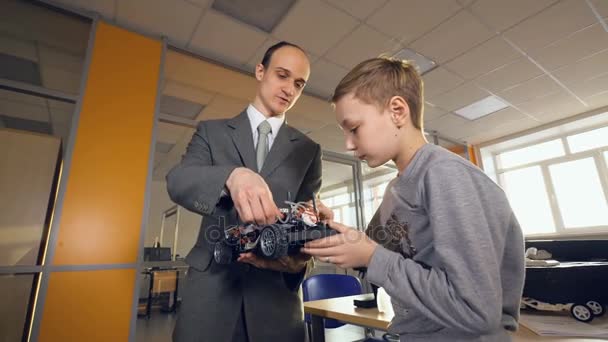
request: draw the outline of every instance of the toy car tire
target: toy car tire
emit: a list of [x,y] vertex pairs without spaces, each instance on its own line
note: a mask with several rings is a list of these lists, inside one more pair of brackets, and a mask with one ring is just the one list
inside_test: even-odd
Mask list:
[[592,309],[585,305],[586,304],[574,303],[571,308],[570,311],[573,317],[577,320],[581,322],[588,323],[592,321],[594,317]]
[[214,258],[217,264],[228,264],[232,263],[233,259],[233,249],[226,243],[227,242],[223,240],[218,242],[217,242],[214,247]]
[[586,306],[590,308],[592,312],[595,317],[599,317],[604,315],[606,311],[606,308],[600,303],[596,301],[591,300],[586,303]]
[[277,259],[283,256],[287,255],[288,248],[288,244],[287,237],[283,230],[279,226],[271,225],[266,227],[262,230],[260,234],[259,249],[260,253],[265,257],[273,259]]

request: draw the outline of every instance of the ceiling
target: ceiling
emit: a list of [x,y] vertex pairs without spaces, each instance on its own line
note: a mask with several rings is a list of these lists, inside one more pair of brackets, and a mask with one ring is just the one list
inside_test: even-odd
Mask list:
[[[286,117],[288,122],[321,143],[326,150],[344,152],[343,140],[326,100],[342,76],[359,61],[384,53],[394,53],[406,47],[434,60],[438,66],[424,75],[425,87],[425,128],[455,140],[480,143],[608,106],[608,0],[296,0],[269,18],[254,10],[251,2],[235,0],[223,1],[223,6],[211,0],[44,0],[48,3],[79,12],[97,12],[107,21],[152,36],[167,35],[170,45],[218,62],[210,63],[190,55],[172,51],[167,54],[164,110],[173,113],[180,108],[186,112],[183,117],[199,119],[230,117],[241,111],[253,97],[256,82],[250,75],[266,48],[282,39],[301,45],[311,55],[312,73],[304,95]],[[60,23],[40,11],[25,31],[18,21],[19,15],[3,16],[0,22],[0,52],[38,63],[41,85],[70,94],[77,93],[88,31],[83,23]],[[157,163],[160,174],[167,168],[160,160],[172,162],[179,157],[191,135],[191,129],[162,123],[159,132],[159,154]],[[497,96],[508,104],[507,108],[473,121],[466,120],[452,112],[490,95]],[[256,0],[256,4],[267,7],[280,0]],[[250,23],[256,18],[268,21],[257,26]],[[239,20],[239,8],[251,15]],[[224,13],[226,3],[233,7]]]

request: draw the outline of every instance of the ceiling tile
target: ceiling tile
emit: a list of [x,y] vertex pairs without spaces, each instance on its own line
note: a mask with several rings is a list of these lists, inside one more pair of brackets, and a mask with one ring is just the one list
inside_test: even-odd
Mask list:
[[10,37],[0,34],[0,53],[14,56],[36,62],[38,61],[37,50],[36,44],[32,41],[27,41]]
[[332,5],[345,11],[351,15],[359,19],[365,19],[372,13],[381,6],[385,4],[388,0],[327,0],[327,2]]
[[161,122],[159,122],[157,126],[157,132],[156,141],[168,144],[174,144],[183,138],[184,134],[189,130],[185,127],[178,125]]
[[608,18],[608,2],[604,0],[591,0],[591,1],[595,8],[600,14],[602,17],[607,18]]
[[222,95],[218,95],[206,106],[202,113],[199,117],[198,120],[222,119],[231,118],[236,116],[246,109],[250,102],[247,100],[238,99]]
[[599,93],[593,96],[586,98],[585,97],[585,102],[588,104],[590,109],[593,109],[601,107],[608,106],[608,91],[604,91],[606,92]]
[[564,65],[573,63],[578,60],[591,55],[600,51],[608,49],[608,34],[599,23],[577,32],[542,49],[530,53],[531,56],[545,68],[549,70],[555,69]]
[[242,23],[230,17],[224,15],[213,10],[208,10],[203,17],[195,32],[189,45],[191,49],[211,58],[227,64],[238,66],[245,64],[248,60],[267,39],[268,35],[262,31]]
[[472,49],[445,65],[446,68],[458,74],[466,79],[472,79],[495,69],[506,64],[511,61],[522,55],[514,49],[500,37],[496,37]]
[[498,93],[498,95],[515,105],[548,95],[556,92],[563,91],[562,87],[547,75],[542,75],[519,84]]
[[468,12],[463,11],[446,21],[429,33],[409,45],[416,51],[440,63],[448,61],[467,51],[477,45],[492,37],[493,33],[484,26],[474,17]]
[[334,111],[327,100],[304,94],[300,98],[294,106],[289,112],[289,116],[301,116],[323,122],[327,124],[334,124],[336,123]]
[[41,71],[41,75],[43,86],[47,88],[60,91],[65,93],[77,95],[80,89],[81,76],[79,73],[75,73],[56,68],[55,67],[43,66],[40,71]]
[[433,106],[433,105],[426,102],[424,105],[424,112],[423,117],[425,122],[434,120],[446,114],[447,112],[446,110]]
[[587,57],[578,61],[573,64],[565,66],[556,70],[551,73],[567,86],[579,84],[584,82],[598,75],[608,71],[608,49]]
[[459,76],[450,71],[449,71],[442,67],[438,67],[423,76],[424,86],[424,92],[425,98],[431,98],[436,96],[449,90],[453,89],[465,81]]
[[517,133],[539,126],[541,123],[537,121],[533,120],[529,118],[524,118],[519,120],[508,123],[500,126],[493,129],[485,130],[481,130],[471,136],[465,138],[466,141],[472,144],[478,144],[505,137],[506,136]]
[[269,34],[278,24],[290,9],[295,0],[259,0],[255,1],[245,0],[214,0],[211,6],[212,9],[233,18],[238,21],[259,29]]
[[428,32],[455,13],[460,9],[459,4],[453,0],[412,0],[408,1],[398,0],[391,0],[383,7],[372,15],[367,21],[368,24],[382,32],[396,38],[404,43],[408,43],[418,38]]
[[538,49],[542,48],[577,31],[595,23],[596,19],[584,1],[574,0],[565,0],[528,19],[505,32],[505,36],[516,44],[521,48],[529,52]]
[[185,46],[189,39],[203,10],[201,8],[182,0],[167,1],[161,0],[121,0],[117,2],[117,22],[122,25],[129,28],[159,36],[164,35],[168,37],[170,41],[178,46]]
[[[14,102],[34,105],[39,106],[46,106],[46,100],[40,97],[22,93],[0,89],[0,102],[6,100],[10,102]],[[9,114],[8,112],[3,114]]]
[[42,106],[31,103],[4,100],[0,100],[0,113],[4,115],[21,119],[45,122],[49,122],[49,114],[48,107],[45,105]]
[[306,90],[325,98],[329,98],[332,94],[341,79],[347,74],[349,70],[333,63],[323,58],[319,58],[312,66],[311,75],[308,83],[306,86]]
[[274,37],[297,44],[306,50],[318,55],[322,55],[348,33],[352,31],[358,24],[357,20],[351,16],[318,0],[309,0],[307,1],[298,1],[289,12],[273,32]]
[[544,122],[551,122],[562,118],[579,114],[587,110],[578,100],[565,91],[560,91],[546,96],[519,104],[518,107],[527,113]]
[[255,53],[249,59],[245,65],[248,71],[249,71],[253,74],[255,71],[255,66],[261,62],[266,51],[273,45],[280,42],[278,39],[272,37],[268,37],[262,45],[258,47]]
[[166,78],[163,94],[180,98],[190,101],[206,105],[212,100],[215,95],[214,93],[208,92],[202,89],[185,84],[175,81]]
[[536,0],[532,1],[526,0],[511,0],[507,1],[501,0],[485,0],[481,1],[476,1],[471,7],[472,12],[484,19],[486,23],[496,30],[502,31],[518,23],[528,17],[537,13],[543,9],[556,2],[558,0]]
[[498,92],[543,74],[542,70],[540,69],[526,58],[522,58],[518,60],[497,69],[478,78],[476,81],[480,86],[484,87],[493,92]]
[[392,54],[400,49],[400,44],[393,40],[389,37],[373,29],[366,25],[361,25],[354,31],[327,52],[325,57],[329,60],[344,67],[351,68],[364,60],[384,54]]
[[468,124],[472,121],[470,121],[454,114],[449,113],[434,120],[425,123],[425,129],[437,131],[440,135],[444,135],[448,137],[455,137],[451,134],[454,128],[464,125]]
[[436,106],[449,111],[454,111],[477,101],[490,95],[489,93],[481,89],[471,82],[462,85],[452,90],[433,98],[428,99],[429,102]]
[[40,63],[43,67],[50,66],[77,74],[81,74],[83,70],[84,60],[79,56],[75,56],[53,48],[42,45],[38,47],[38,51],[40,58]]
[[583,98],[591,97],[601,93],[605,93],[608,89],[608,72],[605,72],[589,79],[582,83],[573,85],[569,87],[574,93]]
[[331,123],[333,124],[328,124],[319,129],[314,130],[308,134],[310,138],[321,145],[323,150],[328,150],[340,153],[347,152],[344,139],[344,134],[336,123]]
[[322,121],[311,118],[298,113],[289,112],[286,122],[291,126],[297,129],[303,133],[307,134],[313,131],[321,128],[328,123]]
[[116,5],[115,0],[89,0],[85,1],[79,0],[54,0],[54,2],[74,8],[94,12],[99,13],[102,17],[111,21],[113,20],[116,12]]
[[473,127],[478,131],[489,130],[506,124],[514,121],[518,121],[525,118],[529,118],[529,117],[516,109],[511,107],[506,108],[473,121]]

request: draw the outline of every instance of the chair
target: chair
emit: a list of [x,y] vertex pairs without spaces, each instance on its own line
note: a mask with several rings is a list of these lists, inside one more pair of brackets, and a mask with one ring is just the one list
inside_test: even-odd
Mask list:
[[[304,301],[310,301],[349,296],[362,294],[362,287],[358,278],[349,275],[335,274],[318,274],[306,279],[302,284]],[[333,329],[345,325],[345,323],[332,319],[324,319],[324,327],[328,329]],[[312,320],[310,314],[306,314],[305,319],[310,337],[311,334],[311,326]],[[369,337],[362,341],[367,342],[386,341],[383,339],[377,339]]]
[[143,315],[148,319],[150,318],[153,299],[154,297],[167,292],[172,293],[173,296],[168,298],[168,303],[166,303],[167,308],[164,312],[175,312],[177,305],[179,278],[179,271],[176,269],[152,269],[142,272],[149,277],[149,287],[144,311]]

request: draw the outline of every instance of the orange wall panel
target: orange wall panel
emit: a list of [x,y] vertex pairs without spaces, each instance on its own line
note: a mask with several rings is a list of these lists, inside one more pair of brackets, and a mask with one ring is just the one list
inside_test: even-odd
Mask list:
[[149,153],[153,127],[162,46],[161,42],[100,22],[97,26],[92,57],[79,120],[70,170],[60,219],[56,251],[52,264],[93,264],[136,263],[142,221]]
[[48,291],[44,307],[40,330],[39,341],[46,342],[54,342],[85,341],[89,342],[102,341],[128,341],[132,299],[134,288],[136,271],[131,269],[69,272],[55,272],[50,275]]

